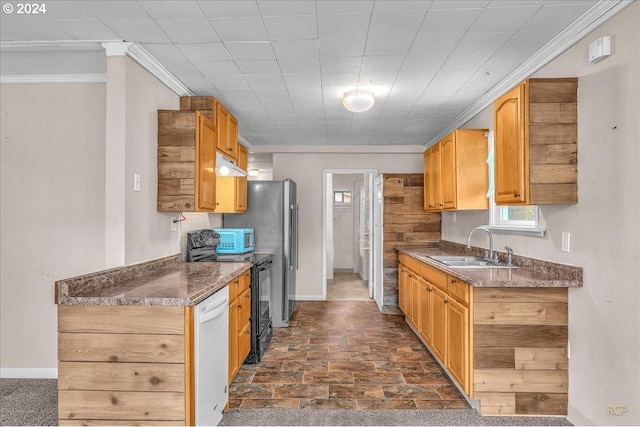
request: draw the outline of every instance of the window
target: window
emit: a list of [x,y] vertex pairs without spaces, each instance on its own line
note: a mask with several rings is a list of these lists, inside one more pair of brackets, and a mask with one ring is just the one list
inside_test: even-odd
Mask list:
[[350,191],[344,191],[340,190],[342,191],[334,191],[334,204],[351,204],[352,202],[352,192]]
[[491,230],[496,232],[526,234],[540,236],[544,236],[546,229],[539,225],[539,208],[537,205],[519,206],[496,206],[493,192],[494,188],[493,175],[493,132],[489,132],[488,138],[490,153],[487,161],[490,170],[489,177],[489,195],[488,193],[490,208],[490,226]]

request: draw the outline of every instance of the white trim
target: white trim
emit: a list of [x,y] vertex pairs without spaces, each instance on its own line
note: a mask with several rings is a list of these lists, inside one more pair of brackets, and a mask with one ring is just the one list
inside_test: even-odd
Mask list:
[[58,368],[0,368],[0,378],[58,378]]
[[192,96],[195,94],[159,62],[145,49],[139,43],[133,43],[126,51],[126,55],[136,62],[170,89],[180,96]]
[[483,110],[492,104],[499,96],[520,83],[554,59],[606,21],[631,4],[634,0],[619,0],[605,1],[601,0],[539,50],[471,105],[443,129],[426,142],[424,146],[429,147],[445,137],[454,130],[470,120]]
[[96,74],[63,74],[41,75],[4,75],[0,76],[0,83],[5,84],[36,83],[106,83],[107,79],[107,74],[98,73]]
[[101,44],[105,51],[107,56],[125,56],[130,47],[135,43],[131,42],[117,41],[119,42],[106,42]]
[[295,298],[296,301],[322,301],[326,299],[321,296],[323,295],[296,295]]
[[520,227],[514,226],[492,225],[485,226],[492,232],[498,234],[517,234],[530,236],[535,237],[544,237],[546,232],[546,227],[542,227],[538,226],[534,227]]
[[252,144],[245,138],[242,135],[238,134],[238,141],[243,145],[248,148],[253,148],[253,144]]

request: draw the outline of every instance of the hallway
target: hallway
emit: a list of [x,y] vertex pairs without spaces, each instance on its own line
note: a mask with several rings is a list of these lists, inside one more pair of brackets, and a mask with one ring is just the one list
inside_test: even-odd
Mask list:
[[333,283],[327,285],[327,301],[370,301],[368,288],[358,274],[347,272],[334,272]]
[[289,328],[274,328],[274,338],[262,362],[256,365],[243,365],[230,390],[230,408],[347,409],[394,409],[469,408],[467,403],[430,354],[415,336],[400,316],[381,314],[374,301],[299,301]]

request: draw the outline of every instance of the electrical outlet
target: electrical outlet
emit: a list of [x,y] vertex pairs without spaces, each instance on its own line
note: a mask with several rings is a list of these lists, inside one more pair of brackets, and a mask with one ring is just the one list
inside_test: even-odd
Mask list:
[[571,240],[571,233],[569,232],[562,232],[562,236],[561,249],[564,252],[570,252]]
[[170,229],[172,232],[177,231],[178,224],[179,222],[179,218],[177,217],[171,217],[171,222]]
[[136,173],[134,173],[134,191],[136,192],[140,192],[141,190],[141,178],[140,174]]

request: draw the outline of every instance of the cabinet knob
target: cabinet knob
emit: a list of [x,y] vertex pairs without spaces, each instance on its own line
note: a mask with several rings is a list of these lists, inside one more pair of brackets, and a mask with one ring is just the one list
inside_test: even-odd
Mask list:
[[457,280],[453,279],[451,279],[451,283],[453,284],[457,283]]
[[444,304],[448,304],[448,300],[446,300],[445,299]]
[[516,198],[520,197],[520,193],[519,192],[515,192],[514,195],[515,199]]

